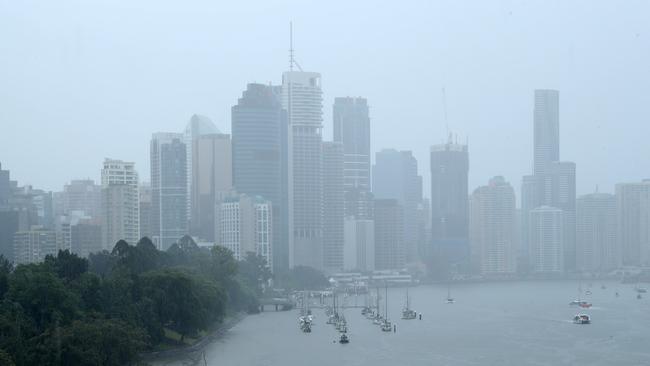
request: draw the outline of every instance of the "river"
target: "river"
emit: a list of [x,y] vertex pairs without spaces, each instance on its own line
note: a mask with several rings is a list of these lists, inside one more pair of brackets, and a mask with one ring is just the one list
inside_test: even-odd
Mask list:
[[[350,343],[345,345],[335,342],[337,334],[333,326],[325,324],[326,318],[321,309],[315,309],[315,325],[312,333],[306,334],[298,330],[297,311],[271,312],[248,316],[219,339],[206,347],[205,354],[208,365],[247,366],[296,366],[300,365],[321,366],[343,365],[354,366],[447,365],[650,365],[650,297],[638,300],[632,285],[607,282],[602,290],[599,283],[593,283],[592,294],[582,298],[595,304],[586,313],[591,315],[592,325],[575,325],[570,320],[580,310],[567,304],[577,297],[577,282],[544,282],[512,282],[459,284],[452,286],[452,295],[457,301],[453,304],[445,304],[447,288],[443,286],[420,286],[409,289],[412,308],[423,315],[421,320],[401,320],[400,316],[405,300],[405,288],[389,288],[389,317],[397,326],[397,333],[385,333],[360,314],[360,309],[346,309],[345,313],[349,326]],[[177,360],[163,363],[167,365],[184,365],[189,363]],[[354,303],[354,298],[347,298],[347,303]],[[356,300],[362,305],[363,298]],[[585,282],[583,289],[589,289]]]

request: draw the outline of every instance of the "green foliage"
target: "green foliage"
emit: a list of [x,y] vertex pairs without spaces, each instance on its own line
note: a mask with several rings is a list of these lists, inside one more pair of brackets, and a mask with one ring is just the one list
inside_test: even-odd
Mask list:
[[10,263],[0,256],[0,365],[127,365],[136,362],[138,353],[164,343],[176,343],[167,334],[179,334],[181,343],[186,336],[196,336],[222,320],[227,311],[255,311],[258,307],[258,297],[271,275],[263,259],[252,254],[247,256],[245,261],[238,263],[230,251],[222,247],[215,247],[210,250],[198,247],[190,237],[186,235],[166,252],[158,251],[149,238],[143,238],[134,246],[120,240],[112,250],[92,254],[88,260],[64,250],[38,264],[20,265],[14,269]]

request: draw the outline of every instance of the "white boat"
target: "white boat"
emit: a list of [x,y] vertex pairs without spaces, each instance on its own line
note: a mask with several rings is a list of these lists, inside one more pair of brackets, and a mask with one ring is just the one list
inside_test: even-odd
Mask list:
[[638,293],[647,293],[647,289],[642,287],[637,287],[639,286],[635,287],[635,291]]
[[402,319],[409,320],[415,319],[417,318],[417,314],[414,310],[410,309],[410,301],[408,293],[408,288],[407,286],[406,295],[406,304],[402,312]]
[[393,331],[393,327],[390,321],[386,320],[384,320],[381,325],[381,330],[385,332],[389,332]]
[[591,322],[590,316],[586,314],[578,314],[574,316],[573,321],[574,324],[590,324]]

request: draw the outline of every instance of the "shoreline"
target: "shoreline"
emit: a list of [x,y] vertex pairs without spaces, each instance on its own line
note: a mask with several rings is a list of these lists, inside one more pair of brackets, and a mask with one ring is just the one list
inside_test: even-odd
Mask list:
[[235,313],[232,317],[228,317],[215,329],[192,345],[178,347],[166,350],[149,352],[141,354],[140,357],[142,361],[149,365],[163,366],[171,364],[194,365],[198,365],[202,360],[202,352],[206,346],[219,339],[227,332],[249,315],[245,312]]

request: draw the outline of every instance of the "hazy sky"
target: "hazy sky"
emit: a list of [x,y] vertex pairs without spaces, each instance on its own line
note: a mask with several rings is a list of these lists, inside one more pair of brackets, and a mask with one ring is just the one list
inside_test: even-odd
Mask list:
[[590,193],[598,183],[603,191],[612,191],[615,183],[650,178],[650,113],[650,1],[278,1],[25,1],[0,0],[0,162],[19,182],[57,191],[70,179],[88,177],[98,180],[104,156],[135,161],[142,180],[149,180],[149,139],[155,131],[181,131],[193,113],[208,115],[223,132],[230,132],[230,109],[248,82],[279,83],[288,63],[288,21],[294,22],[294,44],[298,61],[305,70],[323,74],[325,139],[332,136],[331,107],[336,96],[366,96],[371,106],[372,149],[390,148],[414,150],[429,197],[429,145],[443,141],[446,135],[441,89],[446,87],[449,128],[463,139],[470,137],[470,191],[495,175],[503,175],[519,190],[521,176],[531,171],[533,90],[539,88],[560,89],[561,158],[577,162],[578,194]]

